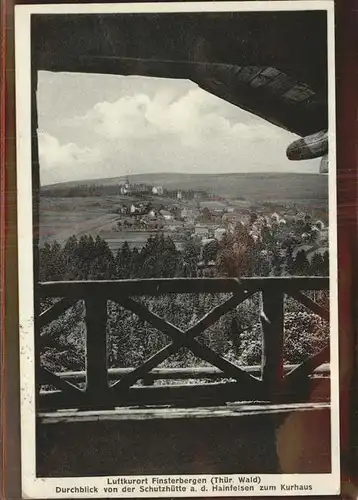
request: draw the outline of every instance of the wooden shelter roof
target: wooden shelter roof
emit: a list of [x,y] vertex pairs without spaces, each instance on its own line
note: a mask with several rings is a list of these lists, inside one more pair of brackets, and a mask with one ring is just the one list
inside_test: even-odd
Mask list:
[[325,11],[286,12],[133,14],[67,14],[35,15],[32,20],[32,60],[34,69],[53,71],[147,76],[188,79],[215,95],[296,134],[304,136],[327,128],[327,23]]

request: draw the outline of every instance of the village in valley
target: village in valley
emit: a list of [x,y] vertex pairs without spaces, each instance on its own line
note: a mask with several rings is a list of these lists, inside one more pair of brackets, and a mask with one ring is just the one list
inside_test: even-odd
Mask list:
[[[204,189],[175,189],[173,185],[168,186],[141,182],[134,182],[125,177],[112,185],[90,185],[80,184],[65,188],[60,184],[53,188],[49,187],[42,192],[42,212],[40,244],[55,242],[63,245],[70,236],[78,237],[90,235],[103,239],[115,256],[125,244],[131,249],[141,250],[151,238],[168,237],[178,252],[185,252],[188,247],[196,247],[195,263],[191,260],[190,275],[201,276],[234,275],[240,270],[230,269],[228,265],[222,267],[218,262],[225,252],[230,253],[233,260],[243,247],[246,253],[255,254],[256,261],[260,261],[251,274],[296,274],[293,263],[298,256],[307,273],[309,263],[316,262],[316,267],[328,270],[328,222],[327,207],[319,202],[308,204],[287,200],[269,200],[247,199],[243,196],[223,196]],[[52,219],[60,202],[63,219],[60,224]],[[70,228],[65,228],[67,220]],[[320,272],[313,271],[314,274],[324,274]]]

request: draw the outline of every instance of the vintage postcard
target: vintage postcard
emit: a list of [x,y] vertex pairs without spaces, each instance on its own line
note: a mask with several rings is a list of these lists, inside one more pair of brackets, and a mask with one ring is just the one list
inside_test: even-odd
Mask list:
[[332,1],[201,2],[44,5],[24,5],[16,7],[17,148],[21,394],[22,490],[26,498],[208,497],[326,495],[339,493],[338,338],[335,130],[334,6]]

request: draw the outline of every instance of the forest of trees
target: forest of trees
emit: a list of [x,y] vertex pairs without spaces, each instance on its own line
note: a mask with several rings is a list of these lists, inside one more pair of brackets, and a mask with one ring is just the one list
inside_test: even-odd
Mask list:
[[70,237],[63,246],[56,242],[46,244],[40,248],[40,258],[39,281],[67,280],[151,278],[194,277],[198,274],[197,265],[200,258],[205,262],[216,261],[216,276],[231,276],[235,277],[280,275],[313,276],[329,276],[329,259],[328,252],[314,254],[311,260],[308,259],[304,250],[299,250],[295,256],[290,245],[284,250],[273,241],[263,239],[263,241],[257,244],[243,227],[235,233],[226,237],[220,243],[214,240],[204,247],[199,243],[187,237],[183,251],[178,250],[173,240],[161,234],[149,237],[142,249],[132,248],[125,242],[114,255],[107,242],[99,237],[83,236],[78,239],[74,236]]
[[[125,242],[114,256],[105,240],[84,235],[78,239],[73,235],[63,246],[58,243],[46,244],[40,249],[39,281],[70,280],[148,278],[196,276],[198,259],[217,260],[217,275],[242,276],[266,276],[270,274],[328,275],[328,255],[315,254],[310,262],[304,252],[298,252],[294,259],[289,248],[285,259],[275,251],[275,244],[269,261],[270,250],[263,253],[261,245],[255,246],[247,234],[241,232],[223,240],[220,244],[209,245],[203,250],[198,243],[188,239],[183,251],[179,251],[169,237],[157,236],[150,237],[142,249],[132,248]],[[261,326],[259,317],[260,301],[259,296],[255,295],[222,318],[197,339],[207,344],[220,354],[240,364],[259,364],[261,357]],[[116,304],[108,302],[108,354],[110,367],[136,366],[169,342],[167,337]],[[50,370],[80,370],[85,368],[85,339],[84,304],[80,302],[44,329],[51,340],[43,350],[42,361]],[[324,346],[328,339],[329,329],[328,324],[289,298],[286,302],[284,354],[287,363],[296,363],[317,352]],[[186,329],[200,319],[204,314],[227,298],[226,294],[186,294],[148,298],[138,298],[157,314],[179,327]],[[165,366],[181,366],[206,365],[203,361],[195,359],[188,350],[182,350],[164,363]],[[325,292],[315,292],[315,300],[328,307],[329,293]],[[52,304],[52,298],[42,302],[42,309]],[[265,248],[270,248],[268,241]]]

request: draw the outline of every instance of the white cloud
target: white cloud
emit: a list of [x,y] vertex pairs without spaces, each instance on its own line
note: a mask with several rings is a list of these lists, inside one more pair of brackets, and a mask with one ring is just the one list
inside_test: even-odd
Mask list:
[[44,166],[52,167],[60,165],[73,165],[73,163],[87,161],[94,161],[98,160],[99,151],[88,147],[81,148],[77,145],[73,143],[69,143],[61,145],[58,139],[49,134],[44,132],[39,132],[39,158],[44,161]]
[[100,151],[94,148],[86,147],[81,148],[75,143],[60,144],[59,140],[46,132],[39,132],[39,157],[41,168],[41,174],[44,174],[44,178],[46,178],[46,172],[51,172],[55,169],[60,172],[58,176],[60,178],[66,178],[70,174],[76,173],[77,169],[83,173],[83,167],[87,164],[97,163],[100,159]]
[[83,126],[109,141],[133,140],[138,141],[169,136],[175,137],[183,145],[192,147],[202,146],[203,141],[236,140],[247,141],[258,137],[271,139],[277,135],[274,127],[268,124],[261,124],[258,120],[254,120],[249,124],[225,117],[221,109],[223,104],[221,100],[196,87],[190,90],[178,98],[173,98],[173,94],[165,90],[159,92],[152,98],[144,93],[128,96],[124,96],[114,102],[105,101],[97,104],[85,115],[72,120],[72,127]]
[[252,172],[287,171],[318,172],[316,161],[293,162],[287,160],[285,152],[287,147],[297,137],[201,89],[193,83],[186,81],[132,77],[112,78],[101,75],[89,78],[85,75],[72,76],[69,80],[66,75],[56,74],[50,82],[43,81],[39,99],[39,123],[44,133],[40,134],[40,150],[41,182],[46,183],[126,175],[133,173],[142,173],[172,171],[185,173]]

